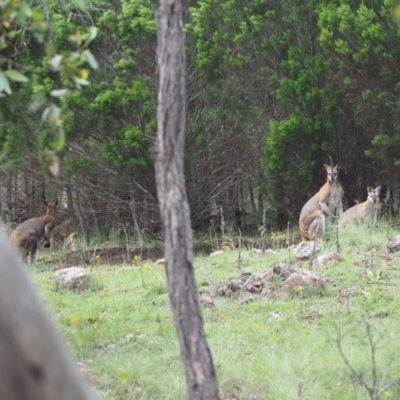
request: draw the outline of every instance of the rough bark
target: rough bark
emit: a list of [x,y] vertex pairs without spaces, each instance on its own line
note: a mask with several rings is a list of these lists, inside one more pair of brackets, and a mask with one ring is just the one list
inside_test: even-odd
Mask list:
[[69,357],[51,324],[22,267],[12,252],[4,234],[0,233],[0,376],[0,400],[87,400],[95,398],[87,388],[73,363]]
[[158,196],[164,231],[167,276],[174,321],[178,335],[190,399],[218,399],[218,384],[210,350],[205,335],[193,265],[193,248],[189,209],[183,169],[186,109],[186,94],[184,17],[187,11],[187,3],[181,0],[160,0],[157,17],[159,85],[158,102],[158,123],[156,173]]

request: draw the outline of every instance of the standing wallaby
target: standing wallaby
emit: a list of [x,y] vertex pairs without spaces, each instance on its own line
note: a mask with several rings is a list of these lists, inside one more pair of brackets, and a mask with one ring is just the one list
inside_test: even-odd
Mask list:
[[380,194],[381,186],[376,187],[375,189],[371,186],[367,187],[368,196],[366,201],[362,203],[356,205],[352,207],[345,211],[339,221],[339,225],[343,226],[349,223],[354,223],[358,224],[364,222],[374,225],[376,221],[379,204],[379,198]]
[[50,234],[55,226],[56,222],[55,218],[58,201],[57,200],[53,203],[48,203],[44,200],[47,210],[45,215],[28,219],[18,226],[13,233],[11,240],[12,244],[16,247],[21,254],[24,262],[27,263],[28,254],[30,254],[30,266],[35,262],[37,247],[44,236],[46,241],[44,247],[50,247]]
[[302,209],[299,221],[302,241],[307,241],[316,236],[324,236],[326,225],[326,219],[335,220],[337,216],[341,215],[343,211],[342,200],[344,193],[344,191],[338,180],[338,172],[341,165],[331,166],[324,164],[324,166],[327,172],[327,181],[313,197],[309,199]]

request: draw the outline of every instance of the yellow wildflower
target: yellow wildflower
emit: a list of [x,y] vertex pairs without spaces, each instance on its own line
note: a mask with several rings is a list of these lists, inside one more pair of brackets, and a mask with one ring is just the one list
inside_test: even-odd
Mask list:
[[89,77],[89,71],[85,69],[84,69],[80,71],[81,78],[86,79]]

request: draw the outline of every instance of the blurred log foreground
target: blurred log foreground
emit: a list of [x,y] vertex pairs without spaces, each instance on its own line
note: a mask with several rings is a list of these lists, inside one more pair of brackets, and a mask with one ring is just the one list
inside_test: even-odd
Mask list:
[[13,253],[4,234],[0,232],[0,400],[83,400],[94,399],[64,347],[43,308],[41,303],[21,265]]

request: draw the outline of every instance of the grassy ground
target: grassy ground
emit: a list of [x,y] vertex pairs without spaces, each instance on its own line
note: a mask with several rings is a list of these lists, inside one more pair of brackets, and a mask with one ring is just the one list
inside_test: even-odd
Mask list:
[[[400,254],[388,259],[386,247],[388,237],[397,234],[387,225],[381,224],[372,231],[361,227],[350,227],[340,233],[340,262],[313,270],[330,281],[324,290],[312,293],[300,290],[284,300],[266,301],[262,296],[251,302],[239,304],[235,296],[216,296],[217,288],[239,275],[237,249],[231,248],[218,257],[201,256],[195,259],[196,274],[200,292],[205,292],[214,297],[215,307],[202,307],[206,332],[216,366],[222,399],[313,399],[353,400],[374,398],[400,399],[400,387],[394,386],[384,389],[385,385],[400,379]],[[79,293],[58,289],[53,280],[55,266],[45,261],[49,254],[43,251],[35,268],[30,272],[64,339],[91,385],[102,399],[186,399],[185,379],[169,305],[164,268],[147,261],[136,260],[132,265],[91,266],[93,280],[89,290]],[[269,270],[278,262],[290,262],[295,269],[310,269],[309,262],[294,261],[285,247],[284,232],[271,235],[275,255],[256,256],[250,249],[242,249],[241,256],[244,268],[254,273]],[[368,393],[367,386],[382,389],[381,395],[374,397]],[[336,251],[335,240],[324,241],[324,249]],[[347,365],[338,348],[339,344],[347,361]]]

